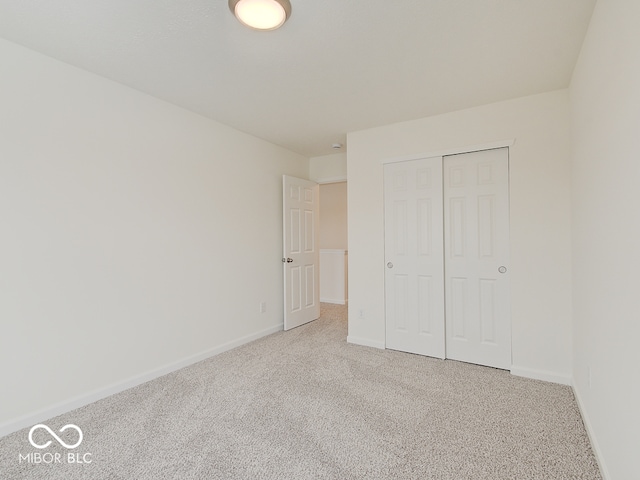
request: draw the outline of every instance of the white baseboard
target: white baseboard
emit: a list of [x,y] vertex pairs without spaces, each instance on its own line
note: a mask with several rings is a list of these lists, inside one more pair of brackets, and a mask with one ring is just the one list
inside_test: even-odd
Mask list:
[[209,358],[276,332],[283,330],[283,324],[280,324],[229,342],[144,373],[77,396],[4,423],[0,424],[0,438],[14,432],[76,409],[136,386]]
[[603,456],[588,416],[578,389],[573,385],[573,392],[584,424],[597,462],[600,469],[600,472],[604,480],[610,480],[611,477],[605,464]]
[[513,366],[511,368],[511,374],[518,376],[560,384],[570,386],[572,385],[572,380],[570,375],[566,375],[555,372],[546,371],[527,368],[523,367]]
[[385,349],[385,343],[383,342],[367,339],[349,336],[347,338],[347,343],[376,348],[381,349]]
[[343,299],[334,299],[322,298],[321,296],[320,301],[322,303],[328,303],[332,304],[345,305],[346,303],[347,302]]

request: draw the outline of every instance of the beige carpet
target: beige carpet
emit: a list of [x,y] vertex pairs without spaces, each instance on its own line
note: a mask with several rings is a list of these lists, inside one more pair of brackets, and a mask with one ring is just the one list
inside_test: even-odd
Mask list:
[[[34,433],[34,441],[39,444],[54,440],[47,449],[37,450],[28,443],[29,428],[0,439],[0,479],[436,479],[601,479],[572,392],[568,387],[515,377],[505,371],[346,344],[346,308],[324,304],[320,320],[288,332],[281,332],[48,421],[44,422],[56,432],[67,423],[77,424],[84,432],[84,440],[76,450],[66,450],[41,428]],[[35,464],[18,457],[33,452],[61,454],[61,463]],[[69,429],[60,435],[69,445],[77,440],[77,433]],[[68,463],[68,451],[92,463]]]

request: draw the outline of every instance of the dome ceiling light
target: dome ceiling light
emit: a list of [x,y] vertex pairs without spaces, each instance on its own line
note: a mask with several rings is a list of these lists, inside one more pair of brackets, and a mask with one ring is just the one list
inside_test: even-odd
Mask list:
[[239,21],[248,27],[259,30],[274,30],[280,27],[284,24],[291,14],[291,5],[289,0],[229,0],[229,7]]

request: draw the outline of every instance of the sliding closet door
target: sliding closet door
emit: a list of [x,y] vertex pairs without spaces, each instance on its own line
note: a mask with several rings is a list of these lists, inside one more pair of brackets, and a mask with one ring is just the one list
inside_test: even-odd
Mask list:
[[385,205],[385,250],[386,348],[441,358],[445,356],[443,250],[442,157],[431,158],[385,165],[384,170]]
[[508,285],[509,229],[508,148],[504,148],[444,157],[444,205],[446,320],[446,358],[506,369],[511,368],[511,328]]

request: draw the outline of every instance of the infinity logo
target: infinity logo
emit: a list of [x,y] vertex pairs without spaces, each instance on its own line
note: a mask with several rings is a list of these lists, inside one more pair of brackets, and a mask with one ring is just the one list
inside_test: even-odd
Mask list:
[[46,425],[42,424],[38,424],[31,428],[28,437],[29,441],[34,448],[42,449],[46,448],[52,443],[51,439],[41,446],[35,443],[33,439],[33,435],[34,431],[40,428],[45,429],[50,435],[54,437],[59,444],[68,449],[73,449],[77,447],[82,443],[83,439],[83,434],[81,429],[77,426],[73,424],[68,424],[62,427],[59,431],[61,433],[70,428],[74,429],[78,432],[79,436],[77,443],[71,445],[67,444],[58,436]]

